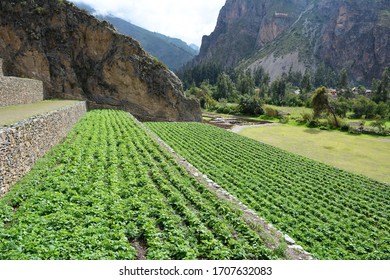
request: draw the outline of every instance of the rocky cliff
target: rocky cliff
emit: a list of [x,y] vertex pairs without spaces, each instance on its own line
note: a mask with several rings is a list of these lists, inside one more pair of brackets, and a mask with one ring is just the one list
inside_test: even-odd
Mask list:
[[307,0],[228,0],[220,12],[214,32],[209,36],[204,36],[202,42],[200,53],[196,59],[198,63],[204,61],[211,60],[227,68],[236,66],[240,61],[276,38],[294,22],[299,15],[305,8]]
[[314,52],[317,57],[335,69],[347,68],[353,79],[359,82],[367,83],[371,82],[373,78],[379,78],[385,67],[389,67],[390,63],[390,1],[371,0],[339,1],[322,0],[314,8],[321,12],[321,18],[325,20],[315,45]]
[[179,39],[169,37],[159,33],[149,31],[123,19],[110,15],[101,15],[89,5],[81,2],[80,3],[76,2],[75,5],[100,19],[108,21],[121,33],[129,36],[138,41],[145,50],[165,64],[173,71],[180,69],[185,64],[190,61],[196,56],[198,52]]
[[45,98],[58,98],[88,100],[91,108],[116,108],[126,110],[142,120],[189,121],[201,121],[200,109],[197,101],[187,99],[183,94],[180,80],[163,65],[146,53],[134,39],[120,34],[108,22],[100,21],[75,7],[74,5],[62,0],[3,0],[0,4],[0,55],[4,60],[4,74],[37,79],[44,82]]
[[323,63],[337,72],[344,68],[348,70],[351,80],[364,84],[370,84],[373,78],[379,78],[385,67],[390,66],[390,49],[388,45],[390,38],[390,2],[382,0],[260,0],[227,0],[220,13],[215,31],[209,36],[204,37],[200,54],[196,59],[197,63],[212,61],[229,68],[239,66],[252,69],[261,66],[271,73],[273,79],[290,70],[303,72],[307,69],[314,72],[318,64]]

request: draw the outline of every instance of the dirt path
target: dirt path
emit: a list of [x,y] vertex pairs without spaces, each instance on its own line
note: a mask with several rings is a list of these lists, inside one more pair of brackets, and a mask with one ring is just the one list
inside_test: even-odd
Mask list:
[[281,125],[279,124],[281,123],[270,123],[268,124],[252,125],[235,126],[230,130],[233,132],[238,133],[242,131],[243,129],[255,127],[273,126]]

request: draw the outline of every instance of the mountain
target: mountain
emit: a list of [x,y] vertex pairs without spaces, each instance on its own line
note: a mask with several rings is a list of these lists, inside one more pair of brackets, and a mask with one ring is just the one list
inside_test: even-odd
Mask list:
[[143,48],[169,67],[173,71],[177,70],[182,66],[193,59],[198,53],[198,51],[181,40],[176,38],[172,38],[159,33],[149,31],[133,24],[123,19],[111,15],[103,16],[105,15],[100,15],[89,5],[82,3],[76,3],[77,6],[83,9],[101,19],[110,22],[117,30],[123,34],[128,35],[140,42]]
[[385,0],[233,0],[227,0],[219,15],[216,27],[212,34],[203,37],[200,53],[195,59],[195,64],[213,62],[226,68],[239,67],[246,69],[255,69],[261,66],[268,71],[273,79],[290,70],[302,72],[306,70],[314,72],[320,64],[324,64],[336,72],[340,72],[343,68],[347,69],[351,79],[357,83],[370,84],[373,78],[379,78],[384,69],[390,65],[390,49],[387,45],[390,41],[390,2]]
[[81,10],[74,5],[66,1],[38,0],[2,0],[0,4],[0,56],[4,61],[4,74],[15,76],[33,78],[43,81],[46,98],[74,99],[87,100],[90,108],[110,108],[126,110],[142,120],[189,121],[201,121],[201,113],[198,101],[187,99],[183,94],[181,81],[166,67],[142,49],[139,43],[130,37],[118,33],[111,24],[97,19]]

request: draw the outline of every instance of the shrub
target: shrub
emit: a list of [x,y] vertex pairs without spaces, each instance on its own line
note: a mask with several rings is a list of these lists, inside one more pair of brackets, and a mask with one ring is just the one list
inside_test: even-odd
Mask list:
[[371,122],[370,126],[377,129],[378,133],[378,134],[382,135],[386,135],[387,129],[385,120],[377,119],[379,120],[375,120],[372,124]]
[[289,122],[290,118],[289,116],[282,116],[279,118],[279,122],[283,124],[287,124]]
[[303,124],[308,124],[312,122],[313,120],[314,122],[314,117],[313,113],[303,112],[305,113],[301,113],[301,118],[298,118],[297,121],[298,123]]
[[262,106],[263,106],[263,100],[260,98],[256,96],[247,95],[243,95],[240,99],[239,108],[240,108],[240,112],[244,114],[255,115],[260,115],[264,113]]
[[264,106],[264,112],[266,116],[271,117],[278,117],[279,113],[280,112],[276,109],[271,107],[266,106],[265,108]]
[[333,116],[329,115],[327,118],[327,123],[330,128],[339,128],[340,124],[344,123],[343,122],[343,119],[339,117],[336,117],[337,121],[337,124],[335,118]]

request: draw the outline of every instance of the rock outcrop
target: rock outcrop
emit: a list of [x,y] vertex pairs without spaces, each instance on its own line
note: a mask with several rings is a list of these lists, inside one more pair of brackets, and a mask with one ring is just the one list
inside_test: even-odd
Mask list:
[[354,80],[364,83],[370,83],[373,78],[380,78],[385,67],[389,67],[390,63],[390,1],[369,1],[359,0],[351,1],[321,0],[317,7],[322,19],[328,19],[323,26],[317,39],[315,52],[316,56],[336,70],[346,68]]
[[304,9],[307,4],[308,0],[227,0],[225,5],[220,12],[215,30],[210,36],[204,36],[202,42],[200,53],[196,59],[198,63],[209,60],[228,68],[236,66],[242,59],[247,57],[257,50],[275,39],[290,26]]
[[57,98],[87,100],[90,108],[116,108],[128,111],[141,120],[188,121],[201,121],[201,113],[198,101],[188,99],[183,95],[181,82],[173,73],[143,50],[138,42],[129,37],[119,34],[108,22],[100,21],[84,12],[66,1],[36,0],[5,0],[0,2],[0,55],[4,60],[4,73],[8,75],[31,78],[43,81],[45,98]]
[[261,66],[275,78],[290,70],[303,72],[307,69],[314,72],[319,64],[323,63],[338,73],[344,68],[348,70],[350,80],[363,84],[370,85],[373,78],[380,78],[384,69],[390,65],[390,49],[388,45],[390,41],[390,1],[359,0],[353,1],[345,0],[227,0],[220,13],[215,31],[209,36],[204,36],[200,54],[196,59],[195,63],[213,62],[228,68],[239,66],[243,68],[254,69]]

